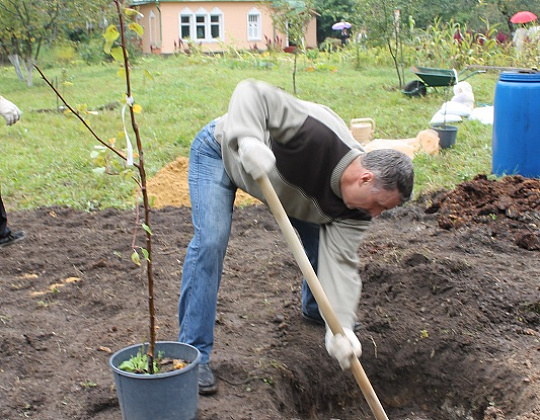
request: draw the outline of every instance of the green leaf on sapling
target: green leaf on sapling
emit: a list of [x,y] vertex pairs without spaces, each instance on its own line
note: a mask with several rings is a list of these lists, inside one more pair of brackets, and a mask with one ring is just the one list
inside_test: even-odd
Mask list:
[[[110,53],[110,54],[113,58],[115,60],[119,62],[123,62],[124,58],[123,52],[123,48],[119,46],[114,48],[113,48]],[[127,50],[126,53],[127,55]]]
[[148,233],[151,235],[152,235],[151,229],[150,228],[147,224],[143,222],[142,225],[143,229]]
[[138,255],[137,251],[133,251],[132,255],[131,256],[132,261],[136,264],[136,265],[141,266],[141,263],[139,253]]
[[134,9],[129,8],[125,8],[124,11],[127,16],[137,16],[143,18],[144,16],[142,13]]
[[111,43],[115,41],[119,36],[120,34],[117,29],[115,25],[109,25],[109,27],[108,27],[103,35],[106,41]]
[[133,22],[128,25],[129,29],[133,30],[135,32],[141,37],[142,37],[144,33],[144,29],[143,28],[140,24]]

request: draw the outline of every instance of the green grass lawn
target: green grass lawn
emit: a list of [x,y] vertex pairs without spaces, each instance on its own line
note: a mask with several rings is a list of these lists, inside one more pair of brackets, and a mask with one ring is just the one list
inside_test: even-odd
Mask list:
[[[58,102],[54,93],[34,71],[34,86],[29,88],[18,80],[12,68],[3,66],[0,70],[1,94],[18,105],[23,112],[22,120],[10,128],[0,123],[0,178],[3,199],[9,210],[57,205],[83,209],[132,206],[134,183],[116,176],[96,175],[90,154],[98,143],[77,119],[60,113],[42,111],[56,109]],[[150,176],[179,155],[188,156],[190,142],[199,129],[210,120],[226,111],[229,98],[237,83],[244,78],[255,78],[276,84],[293,94],[291,55],[281,55],[275,58],[271,69],[257,58],[161,57],[152,56],[138,59],[132,72],[132,89],[135,100],[144,108],[137,120],[144,144],[146,170]],[[408,98],[397,89],[397,78],[393,68],[362,63],[358,70],[342,56],[324,57],[316,71],[308,71],[309,64],[300,59],[296,78],[297,96],[303,99],[322,103],[332,108],[348,123],[354,117],[372,117],[376,122],[376,138],[408,138],[429,127],[429,120],[446,99],[442,91],[429,93],[425,98]],[[491,127],[472,121],[464,121],[459,127],[457,144],[454,148],[443,150],[439,156],[419,156],[415,159],[416,177],[415,194],[442,188],[449,188],[480,173],[491,173]],[[126,91],[124,81],[116,74],[118,67],[113,64],[56,66],[49,64],[43,70],[72,106],[86,105],[90,110],[121,99]],[[119,146],[124,147],[121,111],[119,107],[86,117],[89,123],[102,139],[116,138]],[[470,79],[477,104],[492,104],[498,73],[478,75]],[[154,81],[144,77],[145,68],[153,74]],[[406,81],[417,78],[410,72],[406,72]]]

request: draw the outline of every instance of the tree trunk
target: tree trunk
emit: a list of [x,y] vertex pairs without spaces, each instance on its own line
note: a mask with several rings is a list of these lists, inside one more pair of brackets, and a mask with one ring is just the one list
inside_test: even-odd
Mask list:
[[297,48],[295,48],[294,55],[294,67],[292,76],[293,80],[293,91],[296,96],[297,91],[296,88],[296,81],[297,63]]
[[27,85],[28,87],[32,87],[33,85],[33,60],[32,56],[30,56],[26,58],[26,62],[27,80]]
[[396,46],[396,51],[394,52],[390,39],[387,38],[387,46],[392,58],[392,60],[394,64],[398,78],[399,87],[402,88],[403,86],[399,65],[397,57],[397,50],[398,46]]
[[18,54],[9,54],[8,57],[9,60],[15,69],[18,79],[24,82],[25,78],[22,71]]

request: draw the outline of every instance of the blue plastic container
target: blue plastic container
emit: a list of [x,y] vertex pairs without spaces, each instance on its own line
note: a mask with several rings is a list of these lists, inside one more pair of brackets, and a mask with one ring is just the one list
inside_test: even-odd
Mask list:
[[494,118],[492,144],[493,148],[492,163],[492,172],[499,176],[517,174],[527,177],[536,178],[540,177],[540,73],[526,73],[502,72],[496,86],[494,106]]
[[[141,348],[141,344],[123,348],[110,357],[110,366],[113,370],[117,392],[123,420],[192,420],[197,418],[198,394],[198,364],[200,357],[200,353],[197,348],[184,343],[163,341],[156,343],[156,354],[162,350],[166,358],[181,359],[189,363],[184,369],[151,375],[143,375],[126,372],[118,368],[122,362],[136,355]],[[147,344],[143,351],[147,351]]]

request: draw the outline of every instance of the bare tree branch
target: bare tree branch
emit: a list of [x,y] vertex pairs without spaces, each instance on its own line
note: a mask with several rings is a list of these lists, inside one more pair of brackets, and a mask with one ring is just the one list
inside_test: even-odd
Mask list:
[[[83,124],[90,132],[96,140],[113,152],[123,160],[127,160],[127,158],[117,150],[101,139],[81,116],[78,111],[77,111],[70,106],[60,93],[48,79],[37,65],[34,65],[34,68],[39,72],[41,76],[49,86],[61,100],[64,104]],[[138,164],[134,163],[135,167],[139,168]]]

